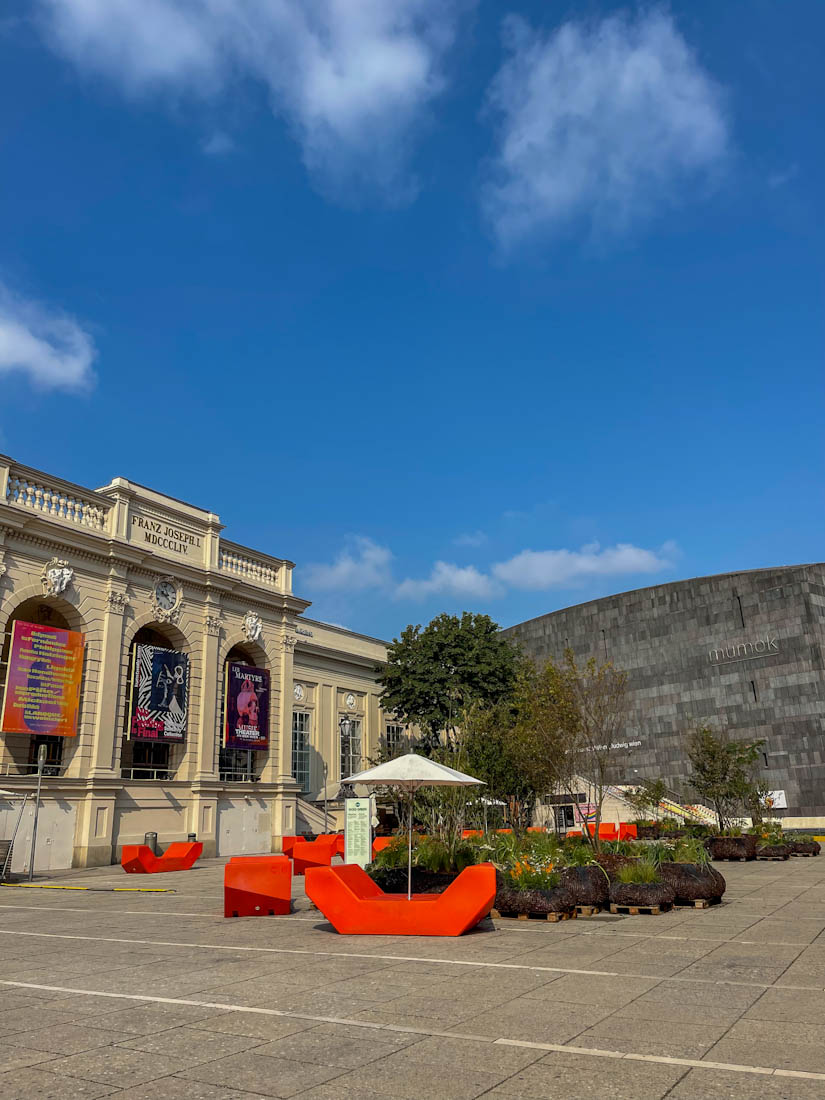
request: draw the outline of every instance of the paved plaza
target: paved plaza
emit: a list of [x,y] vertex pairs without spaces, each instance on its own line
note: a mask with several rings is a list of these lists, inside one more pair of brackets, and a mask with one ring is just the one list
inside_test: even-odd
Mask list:
[[[721,865],[729,885],[724,904],[706,911],[681,909],[656,917],[598,917],[557,924],[495,921],[460,939],[341,937],[307,903],[298,880],[292,917],[225,920],[222,916],[222,861],[205,861],[192,871],[149,878],[126,877],[119,868],[72,872],[49,880],[52,885],[93,886],[95,891],[0,888],[0,1097],[102,1097],[222,1100],[298,1096],[305,1100],[353,1100],[357,1098],[608,1097],[612,1100],[700,1100],[706,1098],[821,1100],[825,1093],[825,858]],[[108,892],[112,886],[172,887],[176,893]]]

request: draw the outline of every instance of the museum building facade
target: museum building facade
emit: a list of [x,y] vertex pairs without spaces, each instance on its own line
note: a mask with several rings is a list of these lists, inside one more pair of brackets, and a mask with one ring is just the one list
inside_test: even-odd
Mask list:
[[546,614],[503,630],[536,662],[561,657],[568,646],[580,660],[610,661],[628,673],[630,708],[626,733],[614,750],[617,783],[634,783],[646,777],[664,779],[673,791],[692,801],[685,741],[690,731],[704,724],[738,738],[764,739],[760,773],[774,792],[774,809],[790,826],[823,826],[825,818],[825,564],[810,564],[731,573],[653,586],[600,599]]
[[[293,563],[225,540],[219,516],[121,478],[93,491],[0,456],[0,838],[10,837],[23,793],[33,792],[40,752],[43,778],[35,864],[37,871],[115,863],[124,844],[142,843],[146,832],[157,832],[160,845],[196,834],[207,856],[279,850],[281,836],[335,826],[338,780],[362,767],[383,738],[392,745],[407,737],[406,728],[381,709],[375,669],[386,657],[386,643],[305,617],[309,603],[292,592]],[[13,871],[27,870],[32,817],[30,797],[15,843]]]

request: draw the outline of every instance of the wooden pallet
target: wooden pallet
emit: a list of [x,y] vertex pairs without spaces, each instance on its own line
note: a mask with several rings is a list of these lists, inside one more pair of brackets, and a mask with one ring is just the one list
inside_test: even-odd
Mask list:
[[761,861],[786,861],[790,858],[789,855],[783,856],[766,856],[758,855],[757,859]]
[[682,899],[676,898],[673,904],[677,907],[683,907],[701,909],[706,909],[712,906],[720,904],[722,899],[719,897],[707,899]]
[[815,858],[819,853],[803,852],[791,852],[790,855],[791,858]]
[[610,903],[610,914],[621,914],[638,915],[642,914],[651,915],[659,915],[668,911],[673,907],[669,902],[661,905],[645,906],[641,905],[637,906],[623,905],[619,905]]
[[753,861],[754,857],[713,857],[713,862],[748,862]]
[[520,914],[504,912],[493,909],[490,914],[491,917],[498,919],[515,919],[521,921],[535,920],[555,923],[566,920],[575,919],[577,915],[576,911],[559,913],[546,913]]
[[578,916],[588,918],[596,915],[602,911],[603,906],[598,906],[576,905],[576,912]]

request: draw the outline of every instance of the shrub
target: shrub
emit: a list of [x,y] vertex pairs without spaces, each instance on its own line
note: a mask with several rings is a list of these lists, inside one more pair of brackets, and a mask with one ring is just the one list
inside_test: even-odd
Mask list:
[[616,881],[622,884],[649,884],[658,883],[662,881],[658,868],[652,862],[640,861],[633,863],[629,863],[617,869],[614,876]]
[[508,874],[508,885],[512,888],[519,890],[543,890],[548,891],[558,887],[561,881],[560,873],[552,870],[552,865],[548,868],[536,868],[523,861],[518,861],[513,869]]
[[698,838],[682,838],[676,843],[672,857],[673,862],[685,864],[694,864],[700,866],[706,866],[710,861],[710,856],[702,840]]

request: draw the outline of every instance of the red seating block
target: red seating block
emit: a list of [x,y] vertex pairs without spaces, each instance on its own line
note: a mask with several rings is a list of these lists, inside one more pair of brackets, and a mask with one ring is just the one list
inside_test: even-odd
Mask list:
[[393,837],[375,837],[373,841],[372,848],[373,857],[392,843],[397,838]]
[[154,873],[190,870],[202,853],[204,845],[200,842],[176,842],[171,844],[161,856],[157,857],[147,845],[124,845],[122,850],[121,865],[126,873]]
[[292,867],[289,857],[282,855],[266,855],[262,856],[240,856],[231,858],[224,868],[224,917],[284,915],[291,913],[291,889]]
[[482,864],[466,868],[442,894],[418,894],[409,899],[405,895],[385,894],[357,864],[333,867],[309,867],[306,874],[306,894],[340,934],[363,935],[401,935],[458,936],[474,927],[491,911],[496,893],[495,870],[492,864]]
[[637,839],[637,827],[635,824],[625,823],[620,823],[619,828],[619,840]]
[[299,841],[292,847],[293,870],[296,875],[303,875],[308,867],[329,866],[337,847],[337,839],[333,838],[323,839],[319,838],[312,842]]

